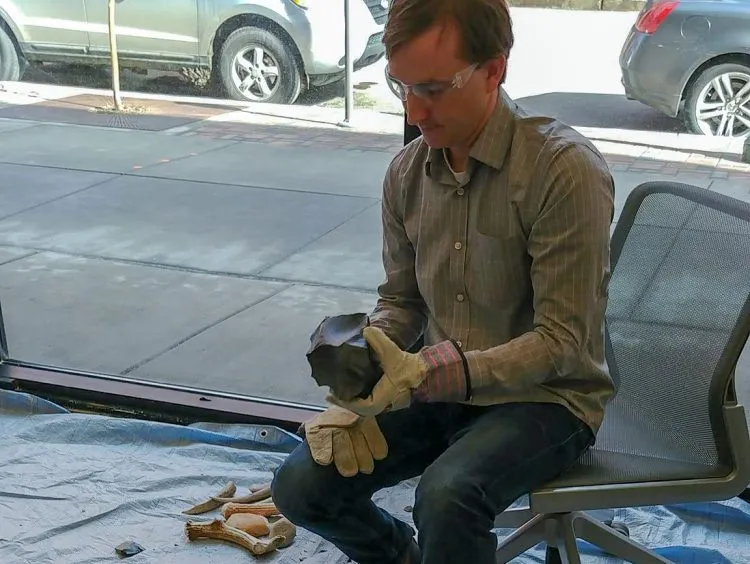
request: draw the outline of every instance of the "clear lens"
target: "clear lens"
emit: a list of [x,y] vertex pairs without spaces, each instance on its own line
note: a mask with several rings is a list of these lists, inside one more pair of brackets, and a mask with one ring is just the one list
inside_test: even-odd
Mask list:
[[392,93],[402,101],[406,101],[406,90],[403,85],[386,74],[386,81]]
[[440,82],[432,82],[420,83],[407,86],[390,76],[386,67],[385,78],[390,90],[403,102],[407,100],[407,94],[410,90],[414,95],[426,100],[433,100],[444,92],[450,88],[461,88],[464,81],[462,76],[456,75],[452,81],[448,83]]

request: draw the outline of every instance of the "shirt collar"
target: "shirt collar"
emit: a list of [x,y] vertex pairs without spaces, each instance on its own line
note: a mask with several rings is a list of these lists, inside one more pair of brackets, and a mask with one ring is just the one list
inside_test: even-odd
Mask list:
[[[500,88],[497,104],[484,128],[470,150],[469,157],[475,160],[498,170],[502,169],[509,151],[514,132],[516,103],[505,93],[504,89]],[[432,167],[444,165],[443,149],[429,148],[426,164],[426,173],[430,175]]]

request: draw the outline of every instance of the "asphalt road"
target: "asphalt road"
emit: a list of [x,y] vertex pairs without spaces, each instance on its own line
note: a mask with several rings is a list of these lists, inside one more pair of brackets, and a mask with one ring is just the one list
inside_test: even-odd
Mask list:
[[[639,103],[626,100],[621,86],[618,59],[621,46],[636,17],[636,12],[591,12],[530,8],[513,8],[512,13],[514,26],[515,42],[509,61],[509,75],[506,88],[511,95],[531,109],[560,118],[572,125],[594,127],[654,131],[679,132],[686,130],[678,120],[665,116]],[[402,112],[400,103],[390,92],[384,82],[385,60],[354,73],[355,105],[398,113]],[[107,88],[109,84],[108,71],[83,68],[44,65],[44,68],[31,68],[25,77],[26,81]],[[187,83],[176,74],[153,74],[146,77],[125,71],[122,82],[122,89],[184,95],[216,96],[217,92],[209,88],[201,90]],[[303,105],[343,106],[344,84],[339,83],[306,93],[297,103]]]

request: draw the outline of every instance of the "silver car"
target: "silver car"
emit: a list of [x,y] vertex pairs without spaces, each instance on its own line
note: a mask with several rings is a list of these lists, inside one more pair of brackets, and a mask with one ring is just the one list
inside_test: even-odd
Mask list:
[[[293,103],[306,88],[342,80],[345,70],[344,0],[117,0],[116,14],[118,51],[121,66],[125,68],[181,71],[189,75],[205,75],[222,84],[229,97],[240,100],[284,104]],[[20,80],[27,61],[77,63],[91,65],[109,65],[108,0],[0,0],[0,80]],[[385,55],[381,40],[389,0],[350,0],[354,68],[359,69],[375,63]]]

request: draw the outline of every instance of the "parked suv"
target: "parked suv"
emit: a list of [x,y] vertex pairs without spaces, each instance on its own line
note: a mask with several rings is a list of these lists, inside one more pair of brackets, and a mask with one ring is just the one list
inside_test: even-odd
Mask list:
[[[117,0],[116,17],[118,50],[121,67],[134,69],[173,70],[207,76],[221,83],[229,96],[239,100],[285,104],[293,103],[306,87],[323,85],[343,79],[345,70],[344,0]],[[20,80],[27,61],[108,65],[110,61],[108,27],[108,0],[0,0],[0,80]],[[385,55],[381,39],[389,0],[351,0],[351,28],[355,70],[373,64]]]

